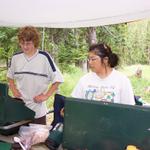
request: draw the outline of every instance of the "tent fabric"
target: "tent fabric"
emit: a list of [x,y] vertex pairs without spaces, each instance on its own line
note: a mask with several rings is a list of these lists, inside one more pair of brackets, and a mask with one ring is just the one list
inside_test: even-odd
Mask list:
[[73,28],[82,27],[99,26],[106,25],[115,24],[133,21],[141,19],[150,19],[150,0],[123,0],[125,1],[119,0],[0,0],[0,26],[14,27],[18,27],[28,25],[33,25],[38,27],[61,28]]

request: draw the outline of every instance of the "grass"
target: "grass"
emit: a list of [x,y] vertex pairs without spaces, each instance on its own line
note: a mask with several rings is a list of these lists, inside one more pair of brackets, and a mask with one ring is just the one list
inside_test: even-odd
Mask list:
[[[132,84],[135,95],[141,96],[141,98],[145,101],[149,102],[150,104],[150,91],[145,90],[149,87],[150,87],[150,66],[148,65],[132,65],[130,66],[124,66],[123,69],[122,67],[120,71],[121,71],[128,76]],[[142,70],[142,77],[140,78],[136,77],[135,74],[136,71],[139,66]]]
[[150,66],[148,65],[133,65],[129,66],[125,66],[119,70],[121,71],[126,74],[126,75],[130,77],[134,75],[138,67],[142,69],[142,79],[149,80],[150,82],[150,74],[149,76],[150,72]]
[[[65,96],[70,97],[71,95],[71,93],[76,84],[80,78],[82,76],[83,76],[84,73],[78,68],[74,67],[76,68],[73,68],[72,73],[63,73],[64,81],[65,82],[61,84],[59,90],[60,94],[64,95]],[[51,97],[47,102],[48,107],[51,108],[52,108],[53,103],[53,99],[55,98]]]
[[71,93],[73,89],[77,83],[81,76],[83,76],[84,73],[78,68],[76,68],[74,69],[76,70],[71,73],[65,73],[63,74],[64,78],[64,83],[61,85],[60,90],[63,95],[67,96],[71,96]]

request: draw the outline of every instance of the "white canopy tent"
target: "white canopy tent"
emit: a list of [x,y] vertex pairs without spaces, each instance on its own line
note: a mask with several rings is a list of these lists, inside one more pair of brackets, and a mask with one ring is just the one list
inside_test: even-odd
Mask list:
[[93,0],[0,0],[0,26],[14,27],[18,27],[28,25],[33,25],[38,27],[61,28],[68,28],[85,27],[105,25],[122,23],[127,22],[133,21],[141,19],[150,19],[150,0]]

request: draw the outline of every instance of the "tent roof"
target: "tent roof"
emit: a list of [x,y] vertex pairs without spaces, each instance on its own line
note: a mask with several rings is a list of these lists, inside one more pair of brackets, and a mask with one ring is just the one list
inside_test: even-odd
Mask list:
[[150,19],[150,0],[123,0],[125,1],[119,0],[0,0],[0,26],[5,26],[18,27],[26,25],[33,25],[39,27],[63,28],[87,27],[104,25],[115,24],[133,21],[141,19]]

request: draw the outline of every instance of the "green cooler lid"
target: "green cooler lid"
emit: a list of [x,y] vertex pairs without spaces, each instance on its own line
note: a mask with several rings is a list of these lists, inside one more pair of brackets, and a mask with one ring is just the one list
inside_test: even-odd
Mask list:
[[11,148],[11,143],[1,142],[0,143],[0,150],[10,150]]

